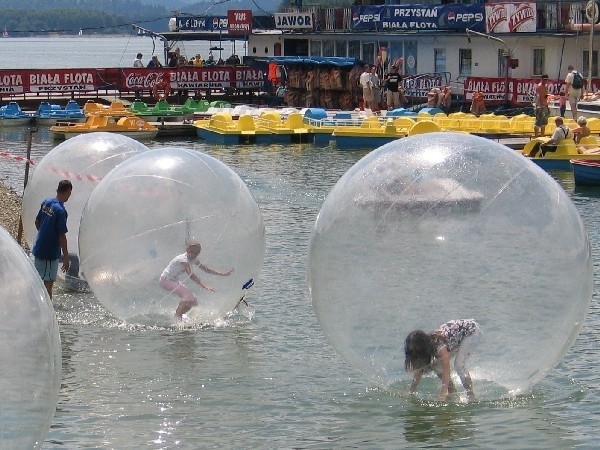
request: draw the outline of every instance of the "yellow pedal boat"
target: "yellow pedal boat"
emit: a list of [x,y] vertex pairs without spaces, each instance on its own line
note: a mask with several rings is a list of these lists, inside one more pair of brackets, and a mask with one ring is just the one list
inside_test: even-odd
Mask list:
[[157,127],[136,116],[123,117],[116,119],[115,117],[106,115],[92,115],[87,118],[86,123],[58,123],[50,128],[54,139],[67,139],[82,134],[96,132],[110,132],[122,134],[138,140],[150,140],[155,138],[159,131]]
[[535,138],[528,142],[521,151],[522,154],[530,159],[542,168],[546,170],[572,170],[571,160],[583,160],[600,161],[600,148],[597,140],[595,136],[588,136],[581,139],[580,143],[576,144],[572,139],[567,139],[559,142],[555,152],[546,152],[543,157],[538,151],[537,156],[531,157],[528,156],[535,147],[548,141],[549,137],[541,137]]

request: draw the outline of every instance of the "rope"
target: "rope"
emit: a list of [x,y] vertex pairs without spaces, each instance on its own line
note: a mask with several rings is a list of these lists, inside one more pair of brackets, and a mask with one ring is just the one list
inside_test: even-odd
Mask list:
[[20,156],[12,154],[8,152],[0,152],[0,158],[6,158],[21,162],[24,162],[33,165],[35,164],[33,160]]

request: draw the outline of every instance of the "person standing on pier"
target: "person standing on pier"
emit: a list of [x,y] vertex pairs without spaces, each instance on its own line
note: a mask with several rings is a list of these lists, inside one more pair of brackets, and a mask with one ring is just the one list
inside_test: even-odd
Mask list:
[[578,115],[577,106],[579,101],[583,99],[584,82],[585,81],[582,75],[571,65],[567,66],[569,72],[565,78],[566,90],[567,97],[571,108],[572,117],[576,120]]
[[402,94],[400,85],[401,81],[401,77],[398,72],[398,68],[396,65],[392,65],[389,72],[385,75],[384,82],[386,89],[386,101],[388,110],[392,110],[400,107]]
[[138,53],[135,58],[133,63],[133,67],[136,68],[144,68],[145,66],[143,62],[142,61],[143,54],[142,53]]
[[[142,61],[143,54],[141,53],[137,53],[135,60],[134,58],[133,67],[136,68],[145,68],[145,66],[143,62]],[[136,89],[135,92],[135,100],[138,100],[142,97],[140,96],[141,92],[140,91]]]
[[548,92],[547,85],[548,75],[543,74],[540,81],[537,85],[536,83],[535,94],[535,113],[534,136],[539,137],[545,135],[545,128],[548,122],[549,113],[548,102],[547,103]]

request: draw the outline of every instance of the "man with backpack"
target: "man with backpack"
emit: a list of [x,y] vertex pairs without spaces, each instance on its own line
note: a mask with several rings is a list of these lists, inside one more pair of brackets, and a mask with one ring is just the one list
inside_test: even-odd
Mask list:
[[578,113],[577,110],[577,105],[580,100],[583,99],[583,91],[585,82],[583,77],[571,64],[567,67],[569,72],[565,78],[566,88],[566,92],[567,96],[571,109],[573,119],[577,120]]

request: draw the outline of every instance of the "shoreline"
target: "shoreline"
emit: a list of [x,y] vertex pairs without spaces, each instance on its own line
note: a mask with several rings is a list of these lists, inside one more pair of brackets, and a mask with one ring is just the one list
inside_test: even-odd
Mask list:
[[[18,234],[19,222],[21,211],[21,198],[13,189],[9,188],[0,180],[0,224],[16,241]],[[22,243],[21,247],[25,247]]]

